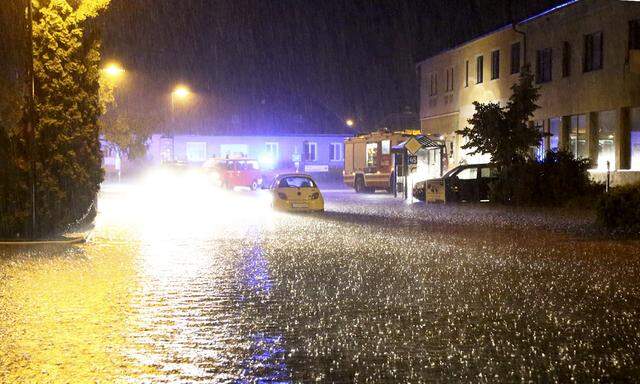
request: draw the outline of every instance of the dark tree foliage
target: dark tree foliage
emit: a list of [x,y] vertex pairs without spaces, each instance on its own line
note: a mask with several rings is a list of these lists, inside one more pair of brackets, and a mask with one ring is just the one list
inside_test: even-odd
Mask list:
[[504,109],[498,103],[484,103],[474,102],[476,111],[469,121],[470,126],[456,132],[467,138],[467,143],[461,147],[465,149],[472,149],[471,154],[490,154],[494,162],[504,166],[523,161],[530,157],[531,147],[538,146],[544,134],[529,123],[535,111],[539,107],[535,104],[539,97],[539,92],[533,81],[533,76],[528,69],[524,68],[517,83],[512,86],[512,95]]
[[527,161],[515,163],[503,168],[498,179],[491,186],[491,200],[497,202],[505,204],[532,206],[561,206],[581,198],[595,198],[601,191],[601,186],[592,183],[587,172],[590,166],[589,160],[577,159],[569,152],[563,151],[548,151],[544,160],[540,161],[533,159]]
[[640,234],[640,182],[635,184],[624,186],[614,188],[611,192],[603,196],[598,206],[598,222],[609,230],[618,233],[632,235],[636,236]]
[[[73,1],[74,8],[65,0],[34,2],[33,46],[36,105],[35,144],[32,151],[29,150],[23,117],[21,122],[3,119],[0,140],[2,162],[0,198],[3,212],[0,216],[0,238],[24,237],[29,227],[31,207],[30,159],[35,158],[36,182],[36,209],[37,225],[33,232],[33,237],[44,237],[59,234],[81,219],[89,218],[103,176],[98,127],[98,119],[102,111],[99,99],[99,42],[95,34],[86,32],[82,23],[107,4],[108,0]],[[21,111],[19,105],[25,102],[12,106],[14,111]]]

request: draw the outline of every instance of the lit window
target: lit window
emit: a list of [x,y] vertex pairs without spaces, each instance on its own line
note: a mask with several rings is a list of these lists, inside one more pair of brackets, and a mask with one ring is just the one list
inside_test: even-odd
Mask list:
[[278,161],[279,157],[279,146],[277,142],[269,142],[265,143],[265,153],[274,161]]
[[382,155],[389,155],[390,153],[391,145],[391,141],[389,140],[384,140],[382,141],[381,142],[381,149]]
[[611,169],[615,169],[615,139],[616,111],[598,112],[598,147],[597,168],[606,170],[608,162]]
[[342,161],[343,159],[342,143],[331,143],[329,148],[330,150],[330,160],[333,161]]
[[549,121],[549,130],[550,136],[549,140],[550,144],[550,150],[558,149],[559,145],[559,138],[561,129],[562,119],[560,118],[551,118]]
[[369,167],[377,167],[378,149],[378,144],[376,143],[367,143],[366,146],[366,166]]
[[306,161],[311,161],[309,162],[317,161],[317,143],[313,142],[304,142],[303,145],[303,159]]
[[631,168],[635,170],[640,170],[640,108],[632,108],[630,111],[631,137],[630,146],[631,144]]
[[586,115],[575,115],[571,116],[570,129],[570,150],[574,155],[577,159],[583,158],[587,158],[588,154],[587,137],[586,119]]

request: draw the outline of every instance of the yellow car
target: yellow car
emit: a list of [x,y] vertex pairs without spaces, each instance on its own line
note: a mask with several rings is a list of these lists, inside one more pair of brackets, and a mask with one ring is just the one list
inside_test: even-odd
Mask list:
[[311,176],[304,174],[283,174],[276,177],[271,185],[272,201],[272,207],[278,210],[296,212],[324,212],[324,199],[316,183]]

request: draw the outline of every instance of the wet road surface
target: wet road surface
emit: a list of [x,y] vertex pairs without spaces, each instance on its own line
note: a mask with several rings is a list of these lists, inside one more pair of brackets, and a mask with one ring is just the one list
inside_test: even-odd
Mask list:
[[387,195],[360,195],[344,192],[328,192],[325,215],[292,215],[270,211],[267,193],[227,193],[176,185],[160,193],[157,187],[108,186],[102,191],[95,231],[90,243],[72,248],[0,249],[0,382],[185,382],[273,383],[278,382],[574,382],[638,380],[640,371],[640,242],[589,238],[590,214],[512,210],[482,206],[442,206],[408,205]]

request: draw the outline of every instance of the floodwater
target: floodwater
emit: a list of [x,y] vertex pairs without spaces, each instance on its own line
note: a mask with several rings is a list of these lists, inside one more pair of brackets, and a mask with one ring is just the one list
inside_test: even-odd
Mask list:
[[0,249],[0,382],[119,382],[123,383],[174,382],[282,383],[287,382],[571,382],[639,380],[640,368],[640,242],[593,239],[583,230],[592,218],[555,212],[516,211],[486,206],[442,206],[408,205],[385,195],[357,195],[345,192],[327,192],[327,212],[323,215],[293,215],[270,212],[267,193],[225,193],[174,182],[169,185],[106,186],[101,197],[95,231],[89,244],[70,248]]

